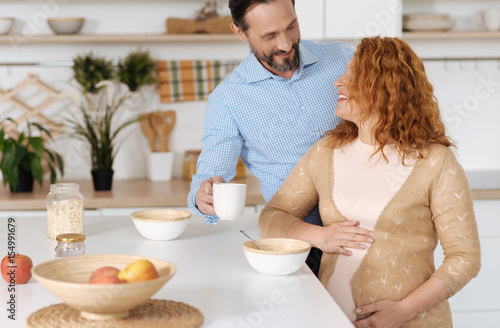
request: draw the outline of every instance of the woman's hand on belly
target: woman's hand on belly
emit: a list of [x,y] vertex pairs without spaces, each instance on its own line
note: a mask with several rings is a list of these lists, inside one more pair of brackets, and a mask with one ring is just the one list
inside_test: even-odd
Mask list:
[[361,315],[374,314],[367,318],[354,322],[356,328],[373,327],[382,327],[386,328],[399,327],[404,323],[410,320],[418,314],[422,313],[448,299],[449,295],[448,289],[442,280],[437,277],[433,276],[403,299],[399,301],[384,300],[369,304],[359,307],[355,310],[356,314]]
[[398,328],[413,317],[408,309],[406,309],[402,303],[388,300],[382,300],[356,309],[356,314],[361,315],[368,315],[374,313],[366,318],[354,322],[355,328],[364,328],[368,327],[377,328],[381,327],[386,328]]
[[318,247],[326,253],[336,253],[349,256],[353,253],[346,248],[350,248],[364,250],[368,248],[371,243],[373,243],[373,232],[367,229],[361,228],[358,221],[351,220],[340,223],[333,223],[328,226],[322,228],[321,234],[318,237]]

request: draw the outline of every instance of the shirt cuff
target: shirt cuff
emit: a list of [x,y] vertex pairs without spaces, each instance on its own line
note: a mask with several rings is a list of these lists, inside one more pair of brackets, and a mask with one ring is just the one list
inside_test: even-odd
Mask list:
[[218,220],[218,216],[212,215],[208,215],[200,211],[198,208],[195,200],[196,194],[188,197],[188,205],[192,213],[204,217],[207,224],[217,224]]

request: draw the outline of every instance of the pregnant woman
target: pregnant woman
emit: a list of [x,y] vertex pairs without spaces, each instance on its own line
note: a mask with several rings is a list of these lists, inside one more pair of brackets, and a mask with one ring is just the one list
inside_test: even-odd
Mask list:
[[[259,229],[262,237],[289,237],[307,241],[324,251],[318,277],[341,308],[357,327],[452,327],[451,313],[447,299],[461,289],[478,273],[480,266],[480,247],[470,190],[463,170],[451,150],[452,143],[446,135],[432,87],[426,75],[423,63],[407,44],[398,39],[374,37],[362,40],[344,74],[334,84],[339,90],[339,99],[335,114],[342,119],[341,123],[320,140],[306,153],[262,212],[259,221]],[[301,219],[318,203],[324,227],[310,225]],[[340,234],[337,228],[341,225],[354,224],[373,232],[372,238],[344,229]],[[439,239],[446,258],[436,270],[433,254]],[[346,240],[342,248],[338,247],[338,240]]]

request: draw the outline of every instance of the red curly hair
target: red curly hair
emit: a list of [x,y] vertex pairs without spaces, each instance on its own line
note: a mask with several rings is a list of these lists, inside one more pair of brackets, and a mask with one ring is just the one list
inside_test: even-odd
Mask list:
[[[427,77],[423,63],[406,42],[396,38],[382,37],[364,38],[358,46],[351,62],[351,77],[347,85],[349,96],[348,101],[356,101],[361,108],[366,109],[362,119],[367,119],[373,110],[379,119],[372,130],[378,147],[375,154],[379,152],[387,162],[387,159],[383,152],[383,147],[393,139],[397,150],[402,155],[403,163],[407,155],[415,153],[418,157],[422,157],[422,150],[426,145],[434,143],[444,145],[448,147],[453,146],[450,138],[445,135],[445,128],[441,119],[437,100],[433,93],[433,88]],[[337,148],[355,140],[358,135],[358,127],[352,122],[343,119],[336,128],[327,132],[331,146]]]

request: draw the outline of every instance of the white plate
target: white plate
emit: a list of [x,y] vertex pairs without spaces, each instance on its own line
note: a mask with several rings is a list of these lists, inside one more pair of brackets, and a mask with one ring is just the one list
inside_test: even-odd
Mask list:
[[449,19],[449,15],[447,14],[426,13],[420,13],[418,14],[407,14],[403,15],[403,21],[448,21]]
[[403,28],[404,30],[413,31],[446,31],[451,29],[455,26],[455,22],[453,21],[435,22],[428,21],[430,22],[414,21],[416,22],[410,21],[412,22],[403,22]]

